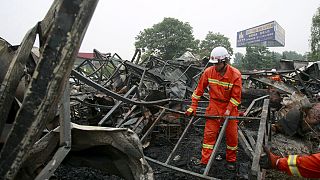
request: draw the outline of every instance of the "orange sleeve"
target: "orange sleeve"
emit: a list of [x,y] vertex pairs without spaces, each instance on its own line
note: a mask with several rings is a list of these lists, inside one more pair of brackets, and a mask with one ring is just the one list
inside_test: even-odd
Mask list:
[[203,94],[205,89],[208,85],[208,70],[207,68],[201,76],[198,83],[197,87],[194,91],[192,95],[192,105],[198,106],[198,102]]
[[242,85],[242,81],[241,74],[240,75],[238,74],[233,83],[233,86],[231,92],[231,97],[227,107],[227,111],[228,109],[230,112],[234,112],[233,111],[241,102]]
[[[320,153],[315,153],[317,154],[305,155],[307,156],[302,156],[291,155],[291,157],[295,157],[296,156],[296,158],[292,158],[291,162],[289,157],[281,158],[280,157],[277,167],[280,171],[283,171],[290,175],[301,176],[299,177],[310,178],[320,178],[320,170],[319,166],[320,162]],[[296,165],[293,165],[289,166],[290,163]]]

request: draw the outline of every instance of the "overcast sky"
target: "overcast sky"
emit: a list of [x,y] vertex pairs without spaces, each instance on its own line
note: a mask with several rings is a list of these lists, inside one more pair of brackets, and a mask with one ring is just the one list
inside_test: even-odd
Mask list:
[[[296,51],[301,54],[311,50],[309,46],[311,23],[312,18],[320,4],[320,0],[222,0],[218,1],[214,0],[100,0],[95,11],[79,51],[84,52],[92,52],[93,48],[105,53],[108,52],[119,54],[123,59],[131,59],[134,53],[134,46],[135,38],[140,32],[160,22],[166,17],[172,17],[184,22],[188,22],[193,28],[193,33],[196,39],[203,40],[209,31],[216,33],[218,32],[229,38],[234,52],[246,53],[244,48],[236,48],[236,32],[243,30],[265,23],[276,20],[285,30],[285,47],[269,48],[273,51],[279,52],[286,51]],[[47,12],[53,1],[51,0],[9,0],[1,2],[0,11],[0,36],[13,45],[20,44],[26,32],[38,22],[42,20]]]

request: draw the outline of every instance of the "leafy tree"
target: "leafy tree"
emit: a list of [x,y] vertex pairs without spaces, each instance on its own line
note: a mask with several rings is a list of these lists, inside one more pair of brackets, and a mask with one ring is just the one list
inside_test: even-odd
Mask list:
[[312,19],[311,36],[310,44],[311,46],[311,53],[309,54],[309,58],[314,61],[319,61],[320,59],[320,8],[319,6],[315,15],[314,15]]
[[243,61],[244,55],[241,53],[237,52],[236,54],[235,52],[235,56],[234,61],[232,65],[240,70],[244,70],[243,67]]
[[280,61],[282,57],[282,54],[281,54],[277,52],[272,52],[267,55],[270,57],[270,58],[268,62],[269,63],[264,65],[266,65],[266,68],[274,68],[279,69],[280,67]]
[[283,59],[294,60],[303,60],[305,59],[304,56],[294,51],[285,51],[282,53],[282,57]]
[[187,48],[190,48],[197,51],[199,40],[195,40],[193,34],[193,28],[187,23],[182,22],[177,19],[173,18],[163,18],[165,19],[161,22],[152,26],[152,28],[148,28],[140,32],[136,38],[135,47],[144,49],[146,54],[152,54],[157,56],[163,59],[172,59],[181,55],[185,52]]
[[274,68],[278,69],[280,67],[280,63],[279,63],[282,56],[280,53],[274,52],[270,52],[267,47],[261,46],[252,47],[248,46],[246,49],[246,55],[242,58],[238,59],[242,61],[236,63],[242,68],[238,69],[245,70],[264,69],[270,69]]
[[272,59],[272,56],[270,56],[270,52],[266,47],[262,46],[252,47],[248,46],[247,48],[246,46],[246,54],[244,58],[243,59],[243,68],[247,70],[262,69],[271,68],[273,67],[270,67]]
[[210,56],[210,54],[213,48],[220,46],[222,46],[226,48],[230,54],[231,56],[233,53],[233,49],[231,48],[231,44],[228,38],[223,35],[219,33],[214,33],[210,31],[209,31],[204,40],[202,40],[200,44],[200,48],[199,53],[201,57]]

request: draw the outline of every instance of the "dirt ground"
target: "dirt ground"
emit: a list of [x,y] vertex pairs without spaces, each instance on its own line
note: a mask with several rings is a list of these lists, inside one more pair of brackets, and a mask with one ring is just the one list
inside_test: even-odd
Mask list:
[[[182,141],[180,145],[169,164],[177,167],[202,174],[205,169],[195,165],[194,161],[201,158],[201,148],[203,136],[204,122],[200,120],[188,130],[186,137]],[[144,149],[144,155],[161,162],[165,162],[175,145],[185,127],[182,127],[167,126],[163,124],[155,128],[149,139],[150,144]],[[248,174],[251,167],[251,162],[249,157],[245,153],[243,147],[239,144],[237,156],[237,170],[232,172],[227,170],[225,167],[226,162],[225,157],[225,139],[224,137],[217,153],[223,158],[219,161],[215,160],[209,174],[209,176],[220,179],[248,179]],[[290,137],[280,134],[273,134],[272,139],[272,148],[275,153],[281,155],[286,155],[296,153],[306,154],[317,150],[316,143],[311,141],[313,140],[299,139],[301,137]],[[107,173],[94,169],[83,167],[85,168],[76,168],[65,165],[61,165],[55,173],[54,179],[64,180],[69,179],[76,179],[83,180],[94,179],[101,180],[106,179],[117,180],[122,178],[110,175]],[[167,180],[186,179],[190,180],[199,178],[168,169],[151,162],[148,162],[153,169],[155,180]],[[276,179],[291,180],[299,179],[274,170],[267,170],[265,179],[270,180]],[[255,134],[259,123],[252,123],[250,124],[245,124],[247,131],[251,131]],[[186,124],[186,122],[182,122],[182,124]]]

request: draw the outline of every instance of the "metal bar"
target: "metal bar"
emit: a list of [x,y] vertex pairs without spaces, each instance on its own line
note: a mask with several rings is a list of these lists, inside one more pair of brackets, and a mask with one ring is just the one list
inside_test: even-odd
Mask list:
[[162,166],[166,168],[169,168],[178,172],[184,173],[185,174],[190,175],[204,179],[216,180],[220,180],[219,179],[212,177],[200,174],[190,171],[183,169],[173,166],[166,164],[151,158],[146,156],[146,160],[147,160]]
[[161,75],[163,71],[168,63],[168,61],[165,61],[165,63],[162,68],[160,72]]
[[213,163],[215,156],[217,152],[218,148],[220,145],[222,139],[226,130],[227,125],[229,121],[229,117],[225,118],[225,120],[221,129],[219,135],[215,144],[212,152],[210,156],[210,158],[208,164],[207,164],[204,172],[203,175],[207,176],[209,172]]
[[[80,63],[77,67],[73,68],[79,70],[80,68],[81,67],[85,65],[86,62],[87,64],[88,59],[85,59],[81,62],[83,63]],[[79,59],[83,59],[81,58],[77,58],[77,60]]]
[[[107,62],[105,62],[107,61],[103,62],[102,66],[100,63],[100,65],[97,69],[92,63],[90,60],[90,65],[91,63],[93,67],[94,66],[94,67],[94,71],[90,74],[86,76],[89,77],[98,73],[98,71],[102,69],[103,67]],[[101,62],[100,60],[99,62]]]
[[140,91],[144,78],[146,73],[147,69],[144,69],[144,70],[141,77],[139,84],[138,90]]
[[[237,116],[211,116],[203,115],[199,114],[201,115],[194,115],[196,116],[192,115],[195,117],[210,119],[217,119],[226,118],[230,119],[245,120],[260,120],[260,118],[258,117],[253,117]],[[175,110],[164,107],[162,106],[156,105],[154,106],[158,107],[162,109],[166,109],[167,111],[183,115],[185,115],[185,112]]]
[[162,117],[164,114],[166,110],[164,109],[163,109],[160,114],[157,118],[149,128],[140,140],[142,142],[151,132],[151,131],[156,124]]
[[246,110],[244,114],[244,116],[247,116],[248,114],[251,110],[254,104],[258,101],[266,98],[270,96],[268,95],[267,95],[254,99]]
[[168,157],[165,163],[165,164],[169,164],[170,161],[173,155],[176,151],[180,144],[183,138],[185,137],[186,133],[187,132],[195,117],[192,117],[188,123],[185,129],[184,130],[184,131],[176,144],[174,148]]
[[190,64],[186,69],[177,79],[172,82],[173,83],[174,83],[180,79],[189,69],[189,68],[193,66],[193,64]]
[[125,62],[121,62],[121,63],[114,71],[110,76],[104,83],[103,85],[106,85],[118,72],[122,65],[123,67],[124,63]]
[[159,104],[164,102],[175,101],[174,99],[165,99],[154,101],[147,101],[149,102],[143,101],[136,101],[123,97],[120,95],[96,83],[90,79],[80,74],[79,72],[72,70],[71,74],[81,81],[97,90],[102,92],[116,99],[130,104],[141,105],[149,106]]
[[[122,101],[118,101],[113,107],[111,110],[109,110],[107,114],[102,118],[98,124],[98,126],[102,126],[104,123],[110,116],[122,103]],[[124,96],[124,97],[128,97],[137,87],[134,85]]]
[[141,116],[138,121],[132,129],[134,132],[136,130],[139,125],[145,118],[144,116]]
[[255,151],[252,163],[251,170],[251,175],[257,178],[260,172],[260,167],[259,163],[262,150],[262,147],[264,139],[266,128],[267,119],[268,113],[269,103],[269,99],[265,99],[263,105],[263,109],[261,115],[261,119],[258,132],[258,136],[256,142]]
[[116,125],[117,128],[121,126],[122,124],[128,117],[133,111],[134,109],[138,107],[137,105],[133,105],[129,111],[128,111],[124,117],[118,124],[119,125]]

